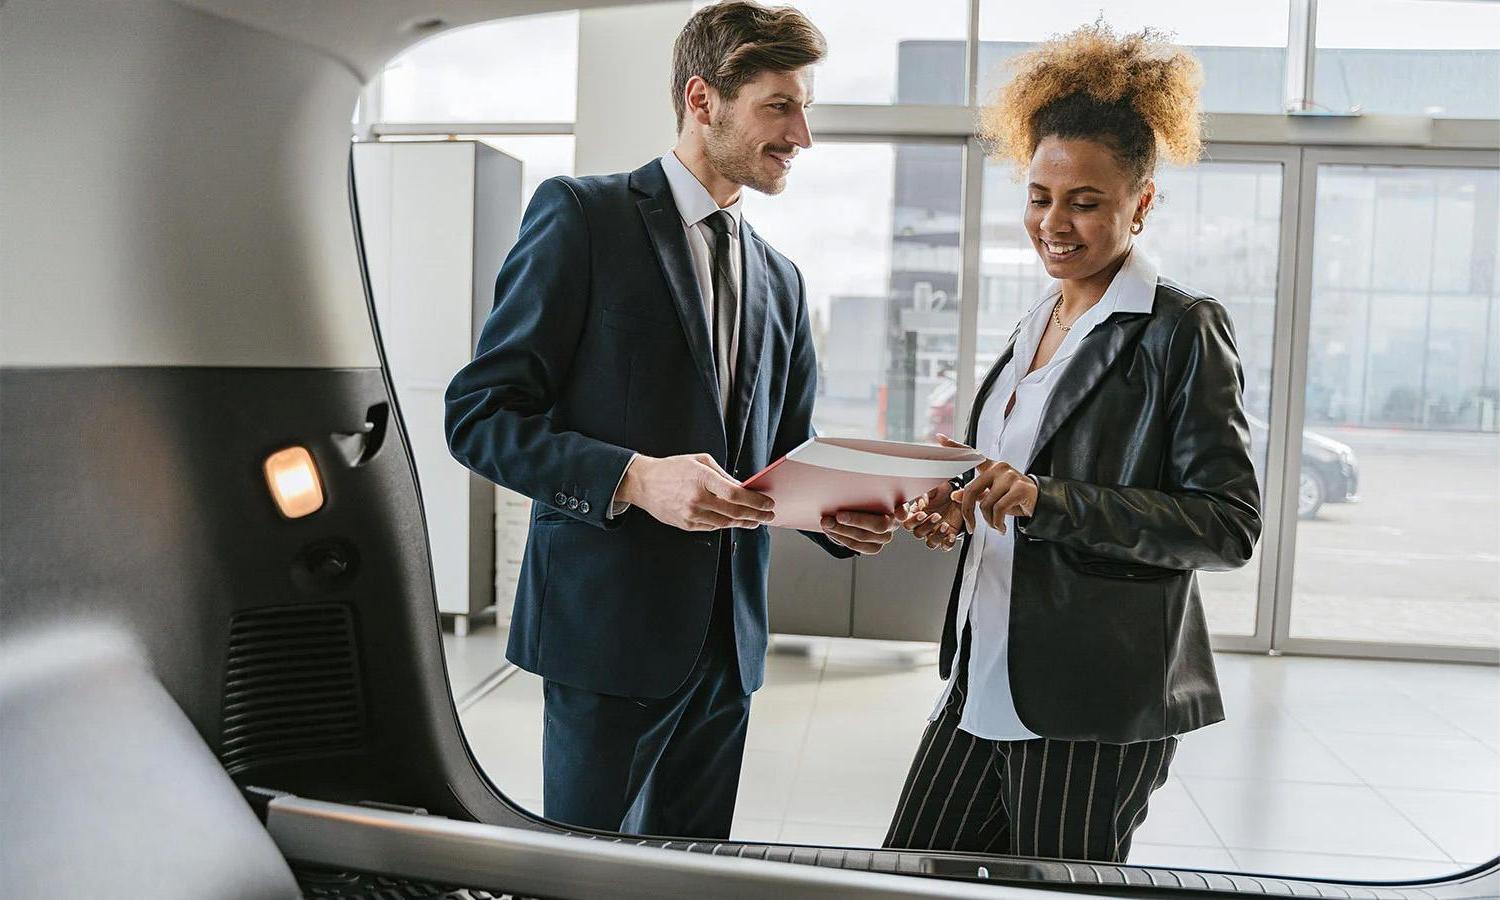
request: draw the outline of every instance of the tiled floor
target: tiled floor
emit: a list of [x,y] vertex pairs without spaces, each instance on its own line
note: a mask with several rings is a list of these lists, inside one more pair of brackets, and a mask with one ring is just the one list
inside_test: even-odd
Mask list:
[[[1407,880],[1451,873],[1500,854],[1500,670],[1491,667],[1221,654],[1217,658],[1229,719],[1184,738],[1169,781],[1152,799],[1149,817],[1137,835],[1131,862],[1271,874]],[[879,845],[939,683],[930,646],[780,637],[768,662],[768,682],[754,700],[733,836],[741,839],[858,846]],[[462,710],[463,725],[474,751],[496,783],[527,808],[540,809],[540,681],[519,671]],[[455,697],[469,695],[503,660],[503,635],[491,626],[463,640],[446,637]]]

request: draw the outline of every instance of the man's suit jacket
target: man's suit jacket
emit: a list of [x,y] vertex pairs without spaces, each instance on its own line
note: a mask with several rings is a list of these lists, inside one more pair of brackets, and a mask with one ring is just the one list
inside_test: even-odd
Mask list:
[[[1221,721],[1224,715],[1195,571],[1235,569],[1249,561],[1261,529],[1259,488],[1250,456],[1248,427],[1242,404],[1242,374],[1228,313],[1216,300],[1161,279],[1149,314],[1117,312],[1083,338],[1047,405],[1031,460],[1020,469],[1036,478],[1040,491],[1031,517],[1017,517],[1008,659],[1012,698],[1021,721],[1040,737],[1122,743],[1158,739]],[[955,617],[968,548],[966,543],[951,591],[940,654],[940,674],[949,677],[959,646]],[[1014,336],[983,382],[970,417],[969,442],[973,444],[980,411],[995,381],[1015,350]]]
[[[816,365],[803,284],[795,266],[744,225],[740,349],[727,423],[721,407],[705,308],[693,270],[684,228],[659,160],[629,174],[548,180],[538,188],[523,219],[519,237],[497,277],[495,304],[481,334],[474,360],[455,376],[446,393],[446,430],[451,451],[466,467],[535,501],[507,650],[510,661],[547,679],[601,693],[646,698],[667,697],[686,679],[704,643],[716,588],[721,541],[730,541],[734,625],[742,685],[747,694],[762,684],[767,633],[767,580],[770,540],[766,529],[692,533],[668,527],[636,507],[607,519],[617,485],[634,451],[654,457],[706,452],[741,481],[812,436]],[[815,537],[835,556],[853,555],[820,535]]]

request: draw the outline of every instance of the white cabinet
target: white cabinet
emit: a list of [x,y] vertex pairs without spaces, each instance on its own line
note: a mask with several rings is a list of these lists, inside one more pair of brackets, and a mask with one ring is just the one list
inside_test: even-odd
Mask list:
[[439,612],[455,616],[455,632],[466,633],[470,618],[497,604],[508,615],[525,538],[528,501],[469,472],[448,453],[443,427],[443,394],[452,375],[471,359],[480,328],[491,307],[495,275],[516,238],[521,212],[522,163],[485,145],[466,141],[359,143],[354,146],[354,166],[366,255],[383,345],[416,464],[425,513]]

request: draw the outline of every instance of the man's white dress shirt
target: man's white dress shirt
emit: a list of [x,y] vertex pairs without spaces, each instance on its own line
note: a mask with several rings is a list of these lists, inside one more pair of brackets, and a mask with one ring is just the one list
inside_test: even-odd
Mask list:
[[[721,209],[710,193],[670,149],[660,159],[675,204],[680,214],[692,260],[694,275],[699,288],[709,334],[712,340],[714,289],[713,261],[714,233],[705,220]],[[734,339],[730,348],[731,371],[737,376],[738,349],[741,317],[738,310],[744,305],[742,232],[742,193],[731,205],[721,208],[733,218],[733,226],[730,230],[730,268],[739,289],[740,303],[736,305],[736,318],[733,328]],[[613,501],[607,517],[614,518],[629,508],[629,504]],[[722,400],[721,411],[727,416],[732,397],[726,395]]]
[[[1061,284],[1055,281],[1021,321],[1011,359],[998,375],[979,412],[975,447],[990,459],[1006,462],[1024,473],[1032,459],[1040,426],[1052,395],[1078,346],[1095,327],[1116,312],[1151,312],[1158,280],[1158,267],[1141,251],[1134,248],[1098,303],[1078,318],[1047,365],[1027,374],[1061,293]],[[976,514],[976,531],[971,535],[955,619],[961,647],[965,622],[970,630],[967,690],[959,728],[975,737],[992,740],[1025,740],[1039,737],[1022,724],[1014,705],[1008,666],[1009,631],[1015,539],[1014,518],[1008,517],[1003,535]],[[929,719],[937,719],[952,690],[952,678],[947,682]],[[1007,417],[1005,408],[1013,394],[1016,402]]]

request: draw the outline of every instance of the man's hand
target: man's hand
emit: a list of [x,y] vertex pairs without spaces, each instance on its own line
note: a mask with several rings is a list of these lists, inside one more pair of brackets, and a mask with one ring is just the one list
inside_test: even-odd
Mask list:
[[961,505],[963,519],[971,533],[974,529],[976,512],[1002,535],[1006,530],[1004,520],[1005,516],[1029,516],[1034,512],[1038,491],[1036,482],[1005,462],[995,462],[980,471],[963,489],[951,492],[951,500]]
[[823,531],[828,538],[841,546],[864,555],[874,555],[892,540],[897,523],[896,517],[882,514],[846,510],[837,512],[834,516],[823,516],[821,523]]
[[704,531],[728,528],[756,528],[773,518],[774,501],[764,494],[746,489],[724,471],[708,453],[660,458],[639,456],[630,464],[614,498],[641,508],[663,523],[687,531]]

